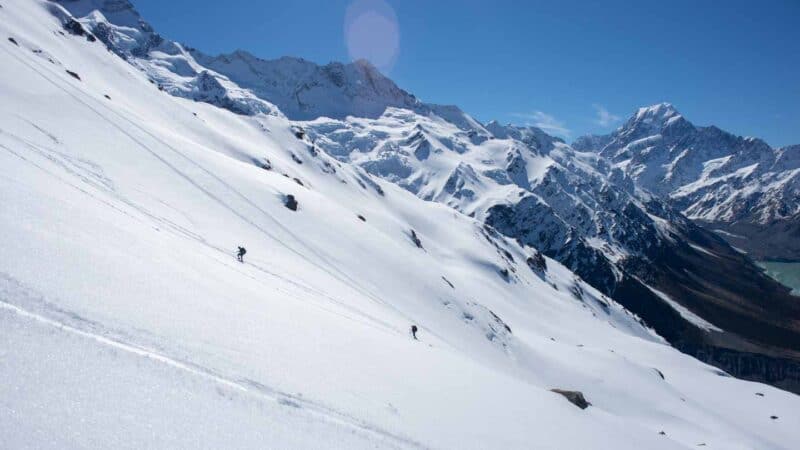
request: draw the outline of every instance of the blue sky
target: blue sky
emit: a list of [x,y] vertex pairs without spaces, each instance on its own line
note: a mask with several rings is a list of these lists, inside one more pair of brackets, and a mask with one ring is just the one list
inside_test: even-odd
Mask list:
[[[638,107],[664,101],[672,102],[689,120],[699,125],[714,124],[734,133],[761,137],[774,146],[800,143],[800,1],[636,1],[555,1],[385,0],[394,13],[378,7],[379,14],[395,16],[400,43],[387,74],[402,87],[427,102],[456,104],[480,120],[537,124],[570,141],[581,134],[609,132]],[[131,0],[146,19],[164,35],[212,54],[243,48],[260,57],[299,56],[320,63],[349,60],[351,56],[345,36],[345,14],[353,0],[285,1],[253,0]]]

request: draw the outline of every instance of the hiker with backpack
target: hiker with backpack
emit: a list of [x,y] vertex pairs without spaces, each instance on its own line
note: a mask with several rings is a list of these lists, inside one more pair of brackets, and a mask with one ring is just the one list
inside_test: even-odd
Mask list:
[[246,249],[243,247],[239,246],[238,249],[237,258],[239,262],[243,263],[243,257],[246,253]]

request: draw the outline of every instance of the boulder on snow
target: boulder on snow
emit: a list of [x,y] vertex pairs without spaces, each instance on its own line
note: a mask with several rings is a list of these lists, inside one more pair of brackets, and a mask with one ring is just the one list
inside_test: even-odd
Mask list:
[[581,391],[572,391],[557,389],[551,389],[552,392],[559,394],[563,396],[569,401],[580,408],[585,409],[591,405],[585,398]]
[[285,199],[284,203],[287,208],[293,211],[297,211],[298,205],[298,203],[294,195],[290,194],[288,194]]
[[66,74],[67,73],[74,78],[80,81],[81,81],[81,79],[79,75],[75,72],[68,70],[66,70]]

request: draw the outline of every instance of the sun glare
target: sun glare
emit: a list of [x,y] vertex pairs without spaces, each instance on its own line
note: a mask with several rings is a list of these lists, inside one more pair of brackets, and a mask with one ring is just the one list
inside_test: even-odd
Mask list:
[[365,59],[369,61],[384,73],[390,72],[399,55],[400,39],[399,27],[396,15],[392,7],[382,0],[355,0],[348,6],[345,17],[344,30],[346,43],[351,60]]

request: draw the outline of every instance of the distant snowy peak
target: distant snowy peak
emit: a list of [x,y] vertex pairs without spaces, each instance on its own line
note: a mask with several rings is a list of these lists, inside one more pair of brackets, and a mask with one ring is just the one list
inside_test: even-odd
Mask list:
[[208,56],[197,50],[191,50],[192,56],[202,65],[225,76],[241,87],[249,90],[259,97],[277,105],[286,116],[294,120],[312,120],[322,117],[341,119],[352,117],[378,119],[391,108],[409,110],[425,116],[437,116],[465,131],[470,131],[478,139],[487,140],[491,135],[480,123],[456,106],[423,103],[412,94],[402,89],[366,60],[359,60],[346,64],[337,62],[321,65],[299,58],[287,57],[271,60],[262,59],[242,50],[217,56]]
[[659,195],[671,202],[691,218],[709,222],[733,223],[739,221],[762,223],[790,218],[797,215],[800,209],[800,158],[792,147],[773,149],[761,139],[737,136],[713,126],[699,127],[686,120],[671,104],[662,103],[638,109],[617,131],[605,136],[588,136],[577,139],[573,146],[584,151],[595,151],[626,171],[641,188]]
[[493,136],[499,139],[513,139],[525,143],[528,147],[536,149],[543,152],[548,152],[554,147],[555,143],[564,143],[561,139],[550,135],[539,128],[531,126],[502,125],[497,121],[490,121],[485,127]]
[[[62,19],[66,30],[75,33],[88,33],[103,43],[111,51],[145,73],[152,83],[172,95],[213,104],[240,114],[254,115],[258,114],[281,115],[275,106],[236,85],[223,75],[209,70],[197,63],[188,50],[180,44],[163,38],[145,21],[127,0],[51,0],[68,11],[75,19],[56,10],[52,11]],[[76,19],[80,26],[74,25]]]
[[350,116],[378,118],[388,106],[417,110],[423,105],[414,96],[401,89],[392,81],[383,75],[367,61],[360,60],[347,64],[335,62],[322,66],[300,58],[286,57],[273,60],[262,59],[242,50],[217,56],[209,56],[193,49],[192,54],[199,63],[226,76],[240,86],[277,105],[290,119],[307,120],[323,116],[334,118],[343,118]]
[[640,108],[626,123],[610,135],[608,139],[595,138],[595,142],[604,143],[603,147],[599,149],[601,155],[616,161],[620,161],[628,158],[638,150],[646,149],[652,144],[662,140],[667,141],[676,140],[687,134],[696,131],[695,127],[689,122],[669,103],[661,103],[652,106]]
[[377,119],[389,108],[401,108],[428,116],[437,116],[474,135],[475,139],[486,140],[492,135],[476,120],[455,106],[424,103],[397,85],[366,60],[359,60],[346,64],[337,62],[321,65],[299,58],[287,57],[271,60],[263,59],[242,50],[216,56],[212,56],[163,38],[145,21],[127,0],[53,0],[69,11],[90,32],[106,45],[110,50],[140,69],[162,89],[173,95],[213,104],[240,114],[253,115],[258,114],[285,115],[294,120],[311,120],[321,117],[344,119],[349,116]]
[[109,22],[119,26],[123,26],[138,29],[144,31],[153,32],[152,27],[147,23],[143,19],[128,0],[53,0],[57,3],[60,3],[76,17],[85,17],[90,15],[94,12],[100,12]]

